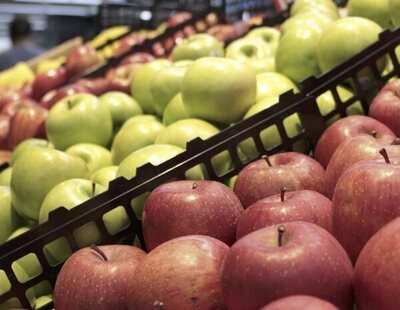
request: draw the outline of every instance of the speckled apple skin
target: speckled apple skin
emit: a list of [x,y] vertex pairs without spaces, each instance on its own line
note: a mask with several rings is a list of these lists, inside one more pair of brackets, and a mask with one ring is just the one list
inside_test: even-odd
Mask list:
[[260,310],[340,310],[330,302],[315,297],[303,295],[296,295],[277,300],[265,306]]

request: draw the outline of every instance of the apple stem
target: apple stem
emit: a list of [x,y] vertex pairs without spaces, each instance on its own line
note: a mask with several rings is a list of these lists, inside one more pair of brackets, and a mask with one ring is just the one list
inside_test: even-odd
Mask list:
[[278,228],[278,246],[280,247],[282,246],[282,242],[283,234],[284,233],[286,229],[285,226],[281,225]]
[[94,197],[95,196],[96,184],[95,182],[92,182],[92,197]]
[[196,189],[198,185],[196,184],[198,183],[193,183],[192,185],[192,189]]
[[287,190],[287,188],[284,184],[281,188],[281,197],[280,195],[281,199],[281,202],[284,202],[285,197],[285,193]]
[[272,167],[272,165],[269,159],[268,155],[263,155],[262,157],[267,163],[269,167]]
[[92,244],[90,248],[95,251],[102,257],[104,261],[108,261],[108,259],[104,252],[96,245],[94,244]]
[[400,137],[398,137],[390,144],[393,145],[400,145]]
[[72,103],[69,99],[67,102],[68,109],[72,109]]
[[383,157],[385,160],[387,164],[391,164],[389,157],[385,148],[382,148],[379,152]]
[[376,130],[372,130],[370,133],[371,136],[375,138],[377,138],[377,131]]

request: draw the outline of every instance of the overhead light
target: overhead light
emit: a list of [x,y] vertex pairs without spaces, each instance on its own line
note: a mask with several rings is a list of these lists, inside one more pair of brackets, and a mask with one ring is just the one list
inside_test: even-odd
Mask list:
[[146,21],[151,20],[152,16],[152,13],[151,12],[146,10],[147,11],[142,11],[139,16],[141,20],[145,20]]

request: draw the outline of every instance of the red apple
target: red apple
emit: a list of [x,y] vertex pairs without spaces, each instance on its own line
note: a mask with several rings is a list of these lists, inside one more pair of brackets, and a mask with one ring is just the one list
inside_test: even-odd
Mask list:
[[169,18],[167,21],[168,28],[169,27],[174,27],[192,18],[192,14],[190,12],[182,11],[180,12],[178,12],[169,17]]
[[286,186],[288,191],[306,190],[304,189],[313,190],[322,193],[324,192],[324,170],[320,164],[309,156],[303,154],[292,152],[286,152],[263,158],[247,165],[239,174],[234,187],[234,191],[241,201],[244,208],[259,200],[279,193],[282,186]]
[[124,58],[122,62],[121,61],[121,65],[135,63],[142,63],[140,64],[146,63],[155,59],[154,56],[148,53],[142,52],[138,52]]
[[383,123],[391,129],[396,135],[400,136],[400,79],[397,79],[384,86],[374,99],[371,104],[369,111],[369,115]]
[[66,71],[68,78],[76,77],[79,73],[83,73],[86,70],[92,67],[100,61],[95,49],[88,44],[84,44],[76,47],[72,49],[67,58],[65,65]]
[[125,36],[118,42],[120,42],[114,53],[115,56],[117,57],[131,50],[133,46],[140,44],[145,40],[142,36],[135,34],[131,34],[126,36]]
[[33,99],[33,93],[32,95],[33,87],[33,83],[32,81],[28,81],[24,83],[24,84],[19,91],[24,97]]
[[7,139],[10,128],[10,121],[11,117],[9,115],[5,114],[0,114],[0,149],[6,149],[8,148],[7,143]]
[[315,158],[322,166],[326,168],[332,156],[337,148],[345,141],[353,137],[365,134],[373,136],[377,139],[388,142],[392,142],[396,137],[394,133],[386,126],[380,122],[369,117],[360,115],[353,115],[341,119],[335,122],[324,131],[317,144],[315,150]]
[[28,97],[22,92],[17,90],[11,89],[5,89],[0,91],[0,109],[2,109],[8,104],[12,102],[19,101],[23,99],[28,99]]
[[336,186],[332,202],[334,234],[339,241],[347,251],[351,259],[355,262],[359,254],[363,247],[367,242],[380,228],[393,219],[400,216],[400,190],[400,157],[388,157],[385,148],[380,151],[386,160],[380,159],[360,162],[353,165],[344,172],[340,178]]
[[32,85],[32,95],[34,99],[39,101],[45,94],[51,90],[56,89],[62,85],[66,82],[66,69],[63,67],[58,67],[60,68],[50,70],[43,73],[38,74],[35,78]]
[[23,107],[18,110],[12,117],[10,121],[10,126],[8,135],[7,140],[7,144],[8,148],[12,150],[21,142],[27,139],[35,137],[40,138],[46,138],[45,125],[45,121],[47,117],[48,111],[37,105],[33,107]]
[[215,181],[194,181],[184,180],[164,184],[156,188],[149,196],[146,201],[143,214],[143,233],[147,248],[150,250],[167,241],[174,238],[187,235],[206,235],[220,240],[229,245],[233,244],[235,240],[236,226],[239,218],[243,211],[243,208],[239,200],[232,190],[223,184]]
[[293,296],[286,297],[275,301],[265,306],[260,310],[319,310],[340,310],[330,302],[315,297],[303,295],[295,295]]
[[145,258],[146,254],[140,249],[132,246],[122,245],[109,245],[107,246],[95,246],[91,248],[84,248],[76,252],[66,261],[57,277],[54,293],[54,300],[55,308],[67,310],[70,309],[125,309],[128,282],[130,278],[134,277],[135,271],[140,262]]
[[228,24],[219,24],[208,28],[207,33],[217,38],[219,41],[224,42],[228,42],[237,38],[238,34],[236,29],[234,25]]
[[223,295],[229,309],[259,309],[263,306],[277,299],[298,294],[311,295],[328,301],[343,309],[352,309],[353,303],[352,285],[353,267],[345,251],[333,236],[315,224],[303,222],[289,222],[260,229],[240,239],[231,247],[224,261],[221,279]]
[[220,273],[223,260],[229,249],[227,245],[216,239],[207,236],[193,235],[170,240],[151,251],[137,268],[135,274],[130,276],[127,297],[126,309],[226,309],[221,290]]
[[362,250],[355,266],[355,273],[354,286],[357,309],[363,310],[366,309],[398,309],[400,302],[400,287],[399,283],[400,265],[400,218],[396,218],[382,228],[370,239]]
[[331,233],[333,232],[332,225],[332,204],[330,200],[318,192],[306,190],[290,192],[285,193],[286,189],[282,187],[281,194],[275,195],[265,198],[254,203],[248,207],[239,219],[236,230],[236,238],[239,239],[248,234],[259,229],[270,226],[286,222],[297,221],[302,221],[314,223],[325,229]]
[[0,149],[0,165],[7,163],[11,162],[12,152],[7,150],[2,149],[1,151]]
[[49,109],[56,103],[64,97],[79,93],[90,93],[89,89],[84,86],[79,84],[73,83],[60,88],[57,90],[53,90],[45,94],[42,98],[39,104],[41,106],[47,109]]
[[132,81],[138,68],[140,68],[143,64],[135,63],[131,64],[119,65],[118,67],[112,68],[107,72],[106,77],[110,82],[110,88],[117,91],[121,91],[130,95],[131,91],[131,87]]
[[381,158],[379,151],[383,148],[385,148],[391,157],[400,156],[400,142],[397,138],[391,144],[368,135],[363,135],[361,136],[357,136],[350,139],[341,144],[335,152],[330,161],[326,170],[325,178],[326,180],[326,195],[328,198],[332,198],[336,184],[341,176],[346,170],[350,166],[357,162]]
[[37,103],[31,99],[23,98],[22,99],[14,101],[11,102],[4,106],[1,112],[3,114],[5,114],[11,117],[14,116],[17,111],[22,108],[29,107],[37,107]]
[[103,94],[112,90],[110,86],[110,82],[111,81],[106,78],[102,77],[97,77],[99,78],[89,79],[81,79],[77,81],[78,84],[89,90],[90,93],[96,96],[100,96]]

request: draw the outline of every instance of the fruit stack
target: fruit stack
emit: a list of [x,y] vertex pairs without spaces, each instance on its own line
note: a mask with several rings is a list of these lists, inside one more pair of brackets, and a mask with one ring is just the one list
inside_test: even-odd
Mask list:
[[[137,218],[142,219],[144,241],[149,253],[131,245],[94,246],[102,239],[95,223],[87,223],[72,233],[81,250],[72,254],[66,241],[58,239],[44,247],[44,254],[51,265],[64,264],[57,279],[54,294],[55,309],[165,308],[302,309],[313,303],[317,309],[352,309],[355,301],[359,309],[397,309],[397,258],[400,248],[388,240],[400,237],[398,180],[399,146],[399,79],[388,83],[374,99],[369,116],[353,115],[337,121],[337,116],[329,120],[330,125],[322,135],[311,158],[309,143],[299,143],[293,151],[262,157],[251,140],[242,141],[238,144],[243,161],[253,161],[226,184],[208,180],[207,171],[200,165],[186,171],[184,181],[173,181],[132,199],[131,206]],[[61,206],[71,209],[107,190],[110,181],[118,177],[133,179],[138,168],[148,162],[158,165],[183,152],[188,142],[198,137],[206,139],[218,134],[221,130],[276,104],[281,94],[290,90],[298,91],[297,83],[309,75],[326,71],[354,55],[378,39],[381,26],[363,17],[339,17],[336,6],[329,0],[298,0],[291,8],[291,17],[282,25],[281,30],[265,27],[255,29],[226,47],[211,34],[194,34],[173,49],[170,59],[154,59],[148,54],[133,55],[127,72],[133,73],[127,91],[112,91],[103,84],[85,81],[56,90],[49,102],[45,103],[49,84],[57,84],[57,77],[48,76],[42,86],[37,76],[32,90],[49,110],[37,126],[44,134],[41,139],[22,139],[17,135],[25,132],[17,127],[15,135],[20,138],[6,142],[14,150],[10,158],[10,167],[0,174],[2,197],[0,209],[6,213],[0,219],[1,243],[49,220],[50,212]],[[13,269],[19,281],[24,282],[40,273],[42,268],[36,258],[28,255],[15,262]],[[131,225],[122,206],[109,212],[103,218],[107,231],[112,235]],[[52,299],[52,288],[41,283],[25,294],[34,308]],[[274,125],[262,132],[260,137],[265,149],[270,150],[283,143],[282,132]],[[300,117],[295,112],[282,122],[288,138],[297,137],[304,129]],[[210,161],[217,175],[225,175],[232,167],[230,155],[223,151]],[[322,116],[335,109],[336,101],[330,92],[316,99]],[[351,83],[337,88],[342,101],[352,97]],[[6,274],[0,272],[0,294],[10,289]],[[78,59],[59,71],[63,76],[75,71]],[[390,61],[382,57],[377,70],[392,70]],[[362,114],[361,103],[355,102],[347,114]],[[15,300],[10,300],[4,307],[19,307]],[[371,73],[365,69],[358,76],[367,78]],[[349,12],[363,16],[350,8],[356,1],[349,1]],[[26,114],[36,105],[29,103]]]

